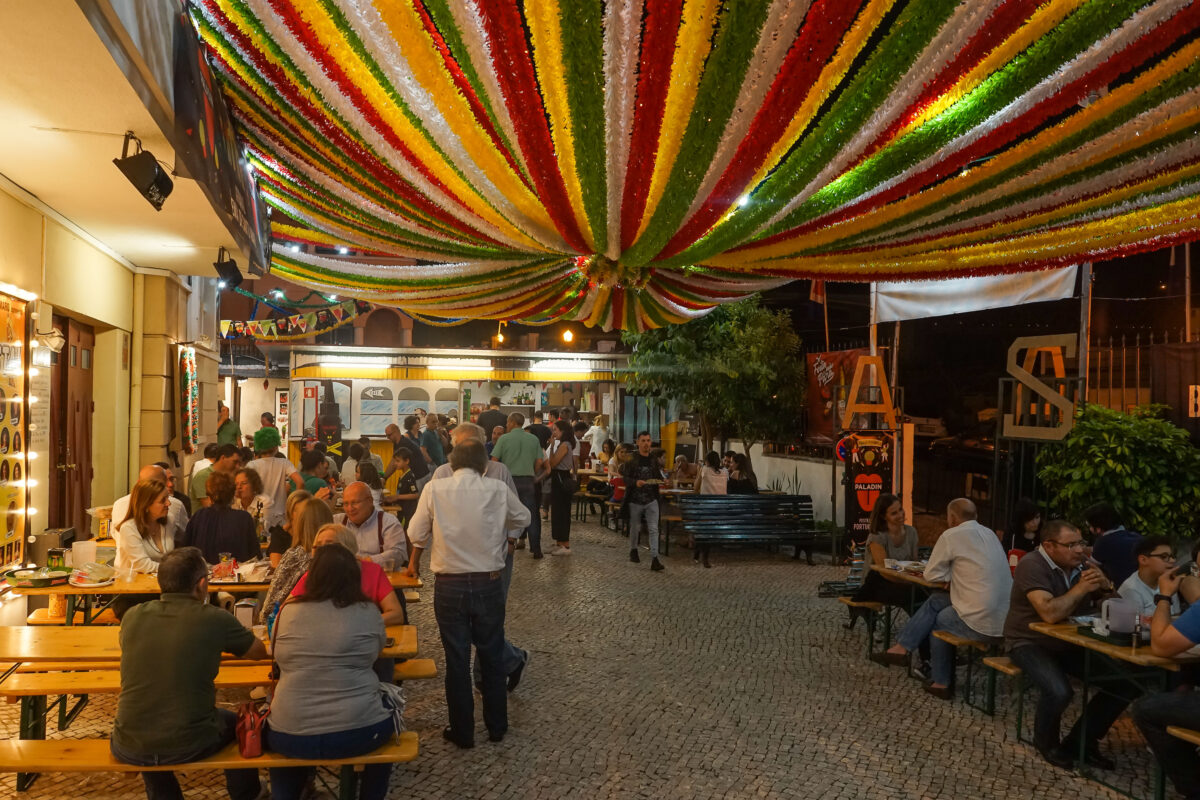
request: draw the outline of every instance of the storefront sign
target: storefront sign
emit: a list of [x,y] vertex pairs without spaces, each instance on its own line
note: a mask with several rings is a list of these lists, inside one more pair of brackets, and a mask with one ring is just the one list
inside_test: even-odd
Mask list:
[[880,494],[892,492],[895,443],[893,431],[859,431],[845,437],[840,444],[847,452],[844,481],[846,510],[845,519],[847,535],[857,544],[864,542],[868,534],[869,516]]
[[[868,354],[868,350],[860,348],[847,350],[807,354],[808,380],[807,403],[808,428],[807,437],[810,441],[833,441],[835,437],[835,420],[840,420],[845,408],[845,398],[836,398],[836,387],[848,385],[854,374],[855,364],[860,357]],[[838,407],[834,407],[836,399]]]

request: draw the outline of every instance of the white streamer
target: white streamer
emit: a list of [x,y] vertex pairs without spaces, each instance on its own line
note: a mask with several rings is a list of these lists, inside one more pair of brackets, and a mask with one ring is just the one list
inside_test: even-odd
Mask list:
[[636,91],[636,66],[641,36],[642,0],[616,1],[607,2],[603,42],[605,83],[605,131],[607,162],[607,186],[608,240],[605,254],[614,261],[621,256],[621,210],[630,151]]

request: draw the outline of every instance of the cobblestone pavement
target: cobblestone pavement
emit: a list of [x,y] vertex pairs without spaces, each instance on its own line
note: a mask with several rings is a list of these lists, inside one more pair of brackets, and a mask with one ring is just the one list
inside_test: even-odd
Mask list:
[[[1118,796],[1083,778],[1045,765],[1028,746],[1014,741],[1012,714],[990,718],[961,704],[932,699],[899,668],[884,668],[866,661],[862,626],[846,632],[844,607],[816,596],[819,581],[842,577],[843,569],[800,562],[759,551],[715,552],[713,569],[702,569],[678,541],[662,573],[650,572],[648,556],[632,565],[624,539],[593,524],[576,524],[572,557],[535,560],[520,550],[509,603],[508,638],[533,652],[530,666],[509,704],[510,731],[503,743],[489,744],[480,720],[475,749],[461,752],[439,736],[446,721],[441,680],[411,683],[406,719],[422,738],[419,758],[394,770],[391,796],[398,798],[846,798],[1106,798]],[[137,775],[42,775],[27,796],[31,798],[143,798]],[[412,612],[423,654],[443,663],[428,586]],[[96,697],[66,736],[106,736],[114,708],[112,697]],[[194,773],[180,777],[188,797],[224,797],[221,777]],[[0,705],[2,734],[16,736],[18,705]],[[1121,759],[1148,758],[1133,739],[1113,753]],[[14,797],[14,778],[0,777],[0,792]],[[228,691],[221,699],[234,704],[244,695]]]

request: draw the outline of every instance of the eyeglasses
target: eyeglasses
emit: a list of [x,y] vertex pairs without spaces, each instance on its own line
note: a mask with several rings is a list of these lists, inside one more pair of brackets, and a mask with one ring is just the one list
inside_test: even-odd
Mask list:
[[1167,552],[1169,553],[1152,553],[1148,554],[1147,553],[1148,557],[1157,558],[1161,559],[1165,561],[1174,561],[1175,559],[1174,554]]
[[1048,542],[1067,549],[1074,550],[1082,550],[1085,546],[1085,542],[1081,539],[1068,542],[1060,542],[1053,540],[1048,540]]

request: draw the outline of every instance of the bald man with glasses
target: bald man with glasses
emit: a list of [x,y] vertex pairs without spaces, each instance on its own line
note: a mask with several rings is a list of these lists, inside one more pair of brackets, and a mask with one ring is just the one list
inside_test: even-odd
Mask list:
[[[1137,687],[1123,680],[1106,681],[1106,692],[1096,692],[1087,705],[1085,726],[1077,722],[1065,739],[1060,740],[1062,715],[1071,703],[1073,692],[1067,675],[1084,676],[1084,652],[1080,647],[1030,630],[1032,622],[1060,623],[1072,615],[1092,612],[1101,593],[1112,592],[1112,586],[1101,570],[1089,562],[1080,530],[1064,520],[1053,520],[1045,526],[1042,545],[1022,558],[1014,573],[1009,609],[1004,628],[1005,645],[1011,659],[1040,691],[1034,723],[1034,743],[1042,757],[1053,766],[1072,769],[1083,737],[1087,765],[1112,770],[1114,763],[1100,753],[1099,742],[1138,692]],[[1116,665],[1102,655],[1093,654],[1093,674],[1109,676],[1120,672]]]

